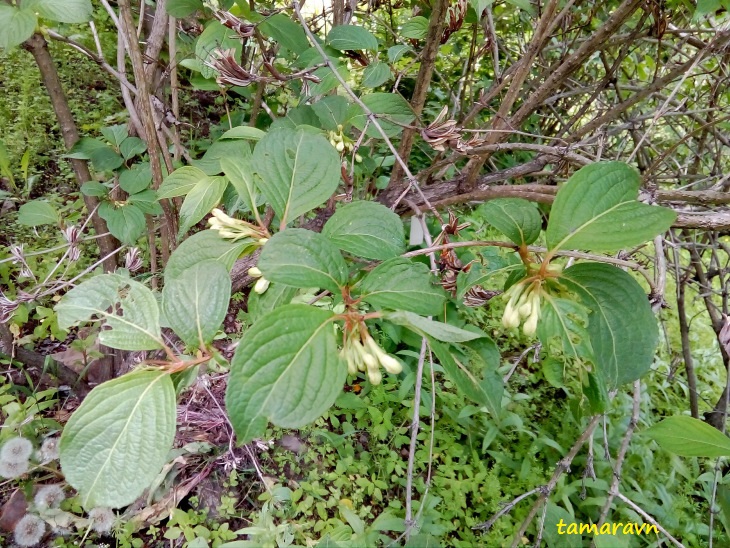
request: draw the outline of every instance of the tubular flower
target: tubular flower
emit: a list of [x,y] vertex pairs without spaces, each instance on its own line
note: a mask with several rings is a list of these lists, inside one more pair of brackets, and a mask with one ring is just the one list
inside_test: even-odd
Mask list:
[[536,331],[538,321],[540,317],[540,282],[534,282],[529,284],[519,283],[514,285],[504,293],[504,297],[509,299],[502,318],[502,323],[505,328],[513,328],[518,327],[524,320],[523,329],[524,334],[528,336],[533,336]]
[[230,239],[235,242],[240,239],[246,238],[250,239],[252,244],[256,244],[263,245],[267,240],[267,236],[260,227],[242,220],[235,219],[229,216],[219,209],[215,208],[212,212],[212,217],[207,220],[212,230],[217,230],[220,236],[224,238]]
[[400,374],[403,368],[399,361],[385,352],[366,331],[361,335],[358,330],[354,330],[346,342],[341,352],[341,356],[346,360],[349,374],[354,375],[359,371],[366,372],[371,384],[378,385],[382,380],[381,365],[389,374]]

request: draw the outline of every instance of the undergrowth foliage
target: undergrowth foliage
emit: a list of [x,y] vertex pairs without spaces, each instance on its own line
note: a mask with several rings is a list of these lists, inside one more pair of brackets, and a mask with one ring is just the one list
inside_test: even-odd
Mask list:
[[[231,290],[228,272],[236,258],[261,248],[256,273],[271,283],[257,292],[254,323],[244,335],[231,361],[226,406],[240,444],[263,436],[268,422],[291,429],[306,426],[332,407],[348,377],[364,372],[372,385],[382,382],[381,366],[389,374],[401,374],[402,362],[382,349],[375,339],[403,328],[425,338],[447,375],[474,404],[494,406],[494,378],[483,376],[498,365],[491,337],[473,326],[458,327],[438,320],[449,297],[424,264],[404,255],[404,232],[398,217],[386,207],[369,202],[352,202],[332,217],[320,233],[288,226],[288,221],[326,202],[339,178],[336,162],[320,161],[336,151],[321,137],[305,131],[281,128],[259,140],[251,154],[227,160],[239,163],[239,173],[250,173],[243,198],[254,200],[260,192],[277,213],[280,230],[269,237],[265,226],[215,216],[211,228],[187,239],[171,256],[159,299],[149,288],[121,274],[98,275],[69,291],[55,308],[64,329],[93,319],[105,322],[99,340],[109,347],[125,350],[163,350],[169,360],[147,362],[145,367],[95,388],[66,425],[61,440],[61,464],[68,482],[80,492],[84,506],[122,507],[134,501],[161,470],[175,434],[175,395],[185,371],[213,358],[216,351],[210,344],[225,315]],[[639,378],[649,370],[659,335],[645,292],[632,276],[613,265],[587,261],[563,269],[560,253],[571,250],[610,251],[641,243],[667,229],[676,216],[670,210],[637,202],[640,179],[634,170],[619,162],[596,163],[579,170],[559,191],[546,230],[547,249],[536,251],[529,247],[540,235],[541,218],[536,207],[522,200],[493,201],[485,218],[510,239],[499,243],[507,252],[475,264],[457,282],[456,295],[476,286],[488,286],[490,279],[505,271],[511,274],[502,322],[507,329],[522,325],[525,335],[537,335],[547,354],[561,360],[565,375],[578,377],[583,390],[575,395],[590,415],[606,412],[608,392]],[[330,307],[290,303],[294,291],[314,288],[332,296]],[[163,340],[161,326],[170,326],[189,352],[178,356]],[[217,175],[228,185],[228,175]]]

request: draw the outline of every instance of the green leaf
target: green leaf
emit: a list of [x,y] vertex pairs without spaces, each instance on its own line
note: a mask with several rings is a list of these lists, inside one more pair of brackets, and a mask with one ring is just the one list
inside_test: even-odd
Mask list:
[[322,204],[335,192],[339,183],[341,169],[339,156],[332,145],[321,135],[314,135],[301,130],[283,128],[270,131],[256,146],[253,155],[253,169],[262,178],[258,186],[278,216],[283,226],[305,213]]
[[399,59],[406,53],[412,51],[412,47],[405,45],[396,45],[388,48],[387,53],[388,58],[391,63],[395,63]]
[[93,8],[90,0],[23,0],[23,10],[26,11],[36,12],[42,18],[57,22],[68,23],[84,23],[92,19]]
[[211,341],[225,318],[230,300],[231,282],[227,269],[221,262],[209,260],[198,263],[187,269],[179,276],[168,281],[162,292],[162,310],[169,325],[187,345],[201,347]]
[[106,329],[101,330],[98,341],[103,345],[123,350],[152,350],[162,347],[157,302],[153,293],[143,285],[124,276],[113,274],[96,275],[79,285],[67,293],[55,307],[59,326],[63,329],[97,318],[105,320]]
[[602,414],[606,412],[610,401],[606,384],[602,377],[591,370],[587,375],[587,385],[583,385],[583,392],[587,399],[588,405],[588,413],[591,415]]
[[228,180],[224,177],[218,176],[207,177],[198,182],[187,195],[180,209],[180,228],[178,234],[178,239],[194,225],[201,220],[219,203],[228,184]]
[[120,167],[124,162],[122,156],[109,146],[104,145],[95,149],[89,154],[89,158],[95,170],[100,171],[112,171]]
[[256,209],[258,198],[258,192],[253,177],[253,170],[251,166],[251,159],[249,156],[223,157],[220,162],[222,170],[233,186],[243,202],[252,213]]
[[259,24],[259,28],[265,35],[269,36],[294,53],[300,54],[311,47],[302,27],[293,21],[284,14],[280,13],[268,18]]
[[222,169],[220,163],[223,158],[230,157],[251,157],[251,148],[248,142],[242,139],[231,139],[223,140],[219,139],[213,143],[200,160],[193,160],[192,165],[200,169],[207,175],[216,175],[221,173]]
[[595,362],[609,389],[634,381],[648,372],[652,364],[659,337],[658,327],[647,297],[640,285],[632,276],[620,269],[604,263],[579,263],[564,271],[561,281],[577,295],[583,305],[590,311],[588,315],[588,330],[595,355]]
[[457,299],[463,299],[467,291],[472,287],[478,285],[483,286],[492,278],[497,275],[519,275],[521,279],[524,275],[524,264],[518,259],[514,253],[507,256],[502,255],[499,251],[493,249],[481,253],[484,260],[484,264],[474,263],[468,272],[460,272],[457,277]]
[[272,283],[263,294],[252,292],[249,295],[247,303],[248,311],[250,317],[252,321],[256,321],[279,307],[290,303],[293,298],[297,293],[298,289],[284,284]]
[[157,192],[159,200],[185,195],[193,189],[197,183],[206,178],[206,174],[201,170],[192,166],[185,166],[175,170],[164,179]]
[[135,205],[128,203],[115,207],[112,203],[104,201],[100,205],[98,211],[99,216],[105,220],[112,235],[117,238],[123,243],[133,245],[137,240],[146,230],[146,222],[142,210]]
[[503,392],[503,383],[500,376],[489,375],[482,379],[473,372],[453,353],[449,351],[448,347],[430,339],[429,344],[432,350],[437,357],[446,374],[450,379],[464,395],[480,406],[487,407],[495,417],[499,417],[499,411],[501,407],[501,399]]
[[298,428],[315,420],[331,406],[341,391],[348,369],[339,356],[331,312],[306,305],[285,305],[259,320],[244,334],[233,358],[226,396],[226,406],[239,443],[245,443],[264,434],[267,420],[283,428]]
[[102,184],[96,181],[91,181],[84,183],[81,187],[81,191],[84,195],[88,196],[103,197],[107,196],[109,189]]
[[548,502],[545,516],[544,529],[545,539],[549,548],[581,548],[583,545],[582,535],[578,534],[566,534],[566,527],[559,528],[557,525],[563,523],[567,525],[576,522],[576,518],[563,508],[551,502]]
[[219,236],[217,231],[211,230],[203,230],[186,239],[175,249],[167,263],[164,274],[166,284],[172,280],[179,277],[188,269],[204,261],[213,260],[220,262],[230,272],[236,260],[249,244],[241,241],[234,243]]
[[119,178],[120,187],[126,192],[130,194],[134,194],[142,191],[148,188],[152,182],[152,174],[149,162],[143,162],[132,166],[131,168],[120,173]]
[[142,213],[150,215],[160,215],[164,212],[158,202],[158,198],[154,190],[147,189],[128,196],[127,203],[130,205],[134,205],[142,211]]
[[34,200],[23,205],[19,208],[18,215],[18,223],[25,226],[29,226],[33,227],[48,224],[58,224],[59,220],[59,216],[57,211],[50,203],[39,200]]
[[[315,70],[312,74],[321,80],[319,83],[309,85],[308,97],[314,97],[326,94],[338,87],[340,83],[336,75],[328,65]],[[338,62],[334,64],[335,69],[341,78],[345,81],[349,80],[350,74],[347,66]]]
[[79,493],[81,505],[87,509],[98,507],[118,508],[131,504],[149,487],[167,461],[168,453],[172,448],[176,425],[176,406],[174,386],[169,375],[163,372],[140,370],[99,385],[91,391],[64,427],[60,442],[60,461],[65,479]]
[[340,51],[355,50],[368,50],[377,51],[378,47],[378,42],[375,36],[366,29],[360,26],[350,25],[339,25],[332,28],[327,36],[326,43],[330,46]]
[[168,0],[165,7],[168,14],[177,18],[185,18],[197,11],[202,10],[204,6],[202,0]]
[[[408,102],[401,96],[397,94],[377,92],[361,96],[362,102],[367,106],[370,111],[377,115],[378,122],[388,137],[395,137],[403,131],[403,126],[397,124],[409,124],[414,120],[414,115]],[[353,125],[360,130],[364,130],[368,118],[362,113],[352,119]],[[366,136],[374,138],[382,138],[381,133],[375,128],[373,124],[369,124]]]
[[730,439],[715,428],[697,419],[687,416],[675,416],[666,419],[650,428],[645,433],[657,442],[662,449],[684,457],[707,457],[712,458],[730,456]]
[[569,299],[555,297],[551,295],[544,295],[541,299],[541,312],[537,327],[537,335],[546,350],[551,348],[553,338],[558,340],[558,347],[567,357],[574,358],[580,361],[594,361],[590,338],[585,326],[587,322],[587,311],[578,303]]
[[440,341],[453,343],[464,342],[484,337],[483,333],[470,331],[463,329],[444,323],[432,320],[407,311],[397,311],[384,314],[383,318],[395,324],[401,325],[423,336],[428,336]]
[[337,294],[341,293],[340,288],[346,284],[348,279],[347,265],[339,251],[325,236],[305,229],[294,228],[285,230],[274,235],[264,246],[257,264],[266,279],[293,287],[304,288],[317,287],[327,289]]
[[429,23],[428,19],[422,16],[417,16],[409,19],[402,27],[400,35],[406,38],[415,39],[421,39],[426,37]]
[[322,128],[329,131],[336,131],[339,125],[344,125],[348,118],[350,104],[345,97],[337,95],[332,95],[326,97],[319,101],[313,103],[312,108],[322,125]]
[[216,75],[216,71],[206,63],[212,62],[215,50],[234,50],[234,58],[240,59],[242,48],[242,44],[236,33],[227,28],[217,21],[211,21],[196,41],[195,50],[195,57],[200,60],[201,75],[205,78],[210,78]]
[[219,139],[242,139],[258,141],[266,135],[266,132],[254,127],[246,126],[237,126],[225,132]]
[[142,139],[132,136],[125,138],[119,146],[120,152],[125,160],[127,160],[135,156],[143,154],[147,149],[146,143]]
[[381,86],[392,78],[392,73],[387,64],[379,61],[376,61],[367,66],[363,72],[363,76],[362,85],[365,87],[373,88]]
[[368,201],[356,201],[340,207],[324,226],[322,233],[341,249],[357,256],[375,260],[385,260],[402,254],[405,250],[405,236],[402,222],[399,216],[388,208],[379,203]]
[[126,124],[119,124],[100,128],[100,131],[107,141],[115,147],[119,147],[124,140],[128,138],[128,129]]
[[363,300],[377,307],[395,310],[405,310],[426,316],[440,314],[447,295],[440,287],[436,287],[432,282],[433,278],[426,264],[413,262],[404,258],[393,258],[382,263],[365,276],[359,285]]
[[61,157],[69,158],[89,160],[93,151],[103,148],[110,148],[100,140],[95,138],[85,137],[78,140],[68,153]]
[[32,36],[37,24],[37,18],[35,14],[32,10],[18,10],[17,8],[4,4],[0,6],[0,48],[9,49],[19,45]]
[[723,7],[721,0],[697,0],[696,8],[693,17],[694,21],[698,19],[705,15],[712,14],[719,10]]
[[536,206],[527,200],[516,198],[504,198],[487,202],[478,208],[478,213],[484,220],[510,239],[514,243],[518,245],[531,245],[539,236],[542,225],[542,219]]
[[641,180],[636,170],[621,162],[600,162],[583,167],[577,171],[559,190],[552,208],[546,234],[548,246],[552,252],[561,249],[582,249],[592,251],[610,252],[640,244],[667,230],[676,219],[676,213],[666,208],[644,204],[637,201]]

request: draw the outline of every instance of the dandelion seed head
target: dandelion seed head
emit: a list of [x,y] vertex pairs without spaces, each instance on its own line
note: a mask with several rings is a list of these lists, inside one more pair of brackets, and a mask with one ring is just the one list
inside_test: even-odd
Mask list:
[[49,485],[44,485],[39,488],[34,498],[35,506],[40,509],[58,508],[65,497],[65,494],[61,485],[57,484],[51,484]]
[[40,459],[42,463],[46,463],[55,460],[59,458],[59,446],[58,448],[59,438],[57,437],[49,437],[44,440],[41,446],[40,451]]
[[92,523],[91,527],[96,532],[101,534],[108,533],[111,529],[115,519],[114,513],[110,508],[102,507],[92,509],[89,513],[89,518]]
[[19,477],[26,473],[29,469],[29,462],[28,460],[16,462],[3,460],[0,460],[0,476],[1,476],[7,479],[14,479]]
[[31,514],[27,514],[19,520],[14,529],[14,538],[16,543],[22,547],[30,547],[38,545],[42,539],[46,531],[46,524],[42,519],[35,515]]
[[27,461],[30,457],[33,451],[33,444],[27,439],[19,437],[15,437],[7,441],[0,450],[0,461],[17,462]]

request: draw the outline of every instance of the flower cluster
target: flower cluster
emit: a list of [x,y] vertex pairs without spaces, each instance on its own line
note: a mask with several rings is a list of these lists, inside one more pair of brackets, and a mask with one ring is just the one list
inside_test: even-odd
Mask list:
[[[337,125],[337,131],[329,131],[329,140],[333,147],[340,153],[348,153],[354,150],[354,144],[347,136],[343,134],[343,125]],[[362,158],[359,154],[355,153],[354,160],[358,163],[362,162]]]
[[503,294],[504,298],[509,299],[502,318],[503,325],[507,328],[511,328],[518,327],[524,320],[523,331],[525,335],[530,336],[535,334],[537,325],[540,315],[540,311],[541,281],[535,281],[530,283],[519,283],[514,285]]
[[365,330],[361,333],[357,330],[352,330],[344,345],[340,355],[347,361],[349,375],[355,375],[359,371],[366,372],[371,383],[377,386],[382,380],[380,365],[390,374],[399,374],[402,370],[402,366],[399,361],[385,352]]
[[248,222],[230,217],[218,208],[212,210],[212,217],[207,220],[212,230],[217,230],[222,238],[230,239],[235,242],[241,239],[248,239],[253,245],[262,245],[268,240],[268,236],[262,228]]

